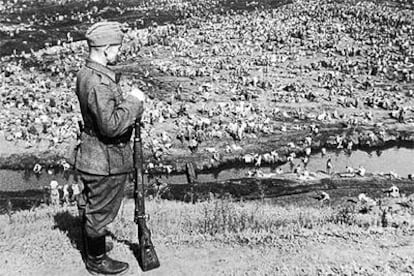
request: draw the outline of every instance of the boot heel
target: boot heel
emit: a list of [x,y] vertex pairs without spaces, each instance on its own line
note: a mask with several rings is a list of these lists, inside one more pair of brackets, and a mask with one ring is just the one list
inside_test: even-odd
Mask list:
[[105,249],[105,236],[95,238],[87,237],[87,256],[85,264],[88,272],[94,275],[102,274],[105,275],[120,275],[128,270],[129,266],[127,263],[118,261],[110,258],[106,254]]

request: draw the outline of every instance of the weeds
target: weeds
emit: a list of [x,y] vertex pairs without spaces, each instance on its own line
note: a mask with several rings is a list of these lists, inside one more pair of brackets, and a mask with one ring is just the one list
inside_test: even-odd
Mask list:
[[[154,238],[167,240],[173,243],[179,243],[206,240],[215,240],[221,242],[234,242],[244,244],[275,244],[281,239],[292,239],[296,236],[311,235],[339,231],[343,231],[345,226],[350,232],[357,231],[359,236],[361,231],[370,227],[389,227],[402,226],[406,229],[412,229],[414,224],[411,216],[407,215],[396,218],[387,213],[387,221],[385,225],[383,212],[372,212],[368,214],[360,214],[357,207],[350,205],[335,208],[331,207],[305,207],[272,205],[259,202],[236,202],[230,198],[222,199],[211,197],[208,201],[191,204],[182,202],[162,200],[150,200],[147,205],[148,212],[151,216],[148,224],[153,233]],[[6,215],[0,216],[0,237],[6,240],[22,237],[37,231],[44,231],[48,226],[48,221],[55,222],[50,229],[59,230],[73,237],[72,242],[77,242],[79,233],[76,207],[68,207],[64,209],[47,208],[18,212],[13,215],[13,222],[11,223]],[[133,221],[133,200],[125,201],[123,210],[114,222],[110,229],[114,235],[121,239],[134,241],[138,238],[136,234],[137,228]]]
[[355,221],[356,210],[354,206],[352,206],[346,205],[348,206],[341,207],[337,212],[333,213],[331,217],[327,220],[335,224],[340,224],[351,225],[355,224],[356,219]]
[[[361,270],[361,266],[345,265],[333,255],[332,262],[317,262],[317,256],[327,257],[320,252],[326,243],[333,245],[339,242],[338,249],[356,240],[359,245],[366,238],[371,241],[383,237],[383,248],[380,243],[377,249],[385,251],[387,246],[393,246],[394,242],[386,239],[400,233],[399,239],[407,249],[411,243],[414,222],[412,215],[401,216],[399,223],[391,211],[386,213],[387,228],[382,227],[382,212],[360,214],[358,208],[350,206],[344,207],[321,206],[317,207],[280,206],[257,202],[235,202],[231,198],[219,199],[213,197],[206,201],[193,204],[175,201],[159,200],[149,200],[146,206],[151,218],[148,223],[155,244],[164,256],[165,263],[175,258],[163,246],[181,248],[181,252],[188,251],[188,245],[218,246],[237,252],[237,247],[248,250],[254,250],[255,254],[264,254],[265,259],[255,267],[257,275],[265,275],[264,271],[272,271],[267,275],[280,275],[279,272],[284,271],[283,275],[316,275],[316,269],[320,269],[322,275],[337,274],[352,275],[354,271],[364,274],[388,275],[372,266],[369,271]],[[17,266],[21,267],[23,259],[28,264],[23,271],[30,271],[33,263],[42,268],[55,266],[69,260],[73,267],[82,268],[80,223],[76,206],[60,207],[43,207],[30,211],[14,212],[11,224],[7,215],[0,215],[0,251],[5,261],[2,271],[11,271]],[[137,227],[133,221],[134,205],[133,199],[124,202],[124,211],[120,213],[110,228],[112,240],[119,244],[111,254],[124,257],[129,256],[129,262],[133,263],[136,259],[129,253],[137,244]],[[409,271],[412,267],[408,260],[391,259],[397,264],[402,264],[401,268],[389,267],[390,271]],[[383,232],[395,224],[408,230]],[[303,271],[296,269],[298,259],[303,258],[309,262],[302,265]],[[309,253],[308,246],[321,245],[315,255]],[[235,275],[239,275],[248,268],[243,267],[234,271]],[[267,253],[274,257],[284,258],[273,264],[273,257],[266,257]],[[251,261],[263,260],[259,257]],[[287,266],[290,257],[294,258]],[[32,275],[44,275],[39,272]],[[209,275],[221,275],[213,272]],[[352,261],[354,257],[347,258]]]
[[161,234],[165,237],[170,237],[170,240],[178,241],[180,238],[192,240],[195,238],[221,241],[222,242],[257,243],[265,244],[270,243],[274,243],[278,239],[290,236],[295,233],[299,233],[301,229],[311,229],[319,227],[330,221],[328,219],[331,215],[332,209],[324,210],[320,209],[293,207],[289,208],[256,202],[235,202],[231,198],[225,199],[220,199],[210,198],[210,200],[192,205],[175,202],[171,202],[163,201],[169,211],[161,210],[150,203],[149,206],[150,213],[152,208],[156,207],[156,214],[152,223],[155,235]]

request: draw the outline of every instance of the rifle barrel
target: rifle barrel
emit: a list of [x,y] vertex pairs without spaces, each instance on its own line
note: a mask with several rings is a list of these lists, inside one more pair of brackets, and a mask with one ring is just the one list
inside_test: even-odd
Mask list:
[[141,125],[138,119],[135,123],[135,127],[134,150],[134,186],[135,208],[135,221],[139,217],[145,217],[144,187],[143,164],[143,153],[142,148],[141,129]]

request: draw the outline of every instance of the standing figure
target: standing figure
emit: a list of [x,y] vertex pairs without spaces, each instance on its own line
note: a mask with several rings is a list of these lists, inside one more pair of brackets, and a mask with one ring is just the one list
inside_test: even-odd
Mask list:
[[63,203],[65,204],[69,204],[70,202],[70,188],[69,184],[65,184],[63,187]]
[[304,167],[304,169],[307,169],[307,166],[309,162],[309,159],[306,155],[302,160]]
[[326,170],[328,174],[331,174],[333,166],[331,159],[330,157],[327,161],[326,166]]
[[300,164],[297,164],[294,169],[293,171],[296,175],[297,173],[298,178],[300,176],[302,171],[301,166]]
[[72,188],[73,192],[72,194],[71,201],[78,202],[78,200],[80,196],[81,192],[80,190],[81,190],[78,183],[74,183],[73,185],[72,183]]
[[63,198],[64,194],[63,187],[60,185],[58,185],[58,188],[57,188],[59,196],[57,197],[59,198],[58,203],[60,206],[62,205],[64,201],[64,196]]
[[115,218],[119,211],[129,173],[133,172],[133,153],[130,141],[135,121],[140,119],[144,109],[143,104],[145,96],[141,90],[134,89],[124,97],[119,84],[119,76],[107,66],[116,64],[120,50],[125,30],[119,22],[100,22],[91,26],[85,34],[89,47],[89,54],[85,66],[81,68],[77,75],[76,90],[84,125],[80,137],[80,143],[76,150],[75,167],[79,174],[83,189],[78,199],[78,205],[82,228],[84,246],[85,250],[84,259],[87,270],[92,273],[111,274],[116,274],[126,271],[129,267],[127,263],[115,260],[107,256],[106,243],[107,227]]
[[287,158],[287,160],[289,163],[290,167],[290,171],[293,172],[295,165],[293,160],[293,156],[291,155],[290,154]]
[[58,188],[59,186],[58,182],[56,180],[52,180],[50,183],[50,200],[52,205],[59,205],[60,201],[60,197]]

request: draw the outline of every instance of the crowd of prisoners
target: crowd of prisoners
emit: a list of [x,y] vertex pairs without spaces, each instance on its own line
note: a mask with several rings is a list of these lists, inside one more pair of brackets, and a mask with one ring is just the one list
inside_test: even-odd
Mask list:
[[[306,136],[317,137],[319,127],[340,124],[345,128],[363,126],[374,127],[380,131],[396,124],[413,124],[414,105],[414,15],[412,7],[372,1],[339,1],[316,0],[312,1],[298,1],[275,8],[262,9],[256,2],[256,8],[199,15],[196,10],[174,23],[156,24],[141,28],[138,21],[129,22],[130,29],[124,43],[121,62],[116,68],[124,73],[120,83],[125,93],[134,86],[143,89],[148,95],[143,121],[145,125],[144,144],[156,160],[161,160],[163,156],[178,153],[204,152],[219,160],[219,152],[237,153],[242,150],[243,142],[273,135],[308,130]],[[46,143],[51,150],[76,139],[80,117],[79,106],[74,92],[76,73],[83,64],[88,52],[86,41],[73,41],[71,34],[67,32],[66,37],[53,46],[47,45],[43,49],[3,56],[0,63],[0,128],[6,140],[30,149],[34,148],[40,143]]]

